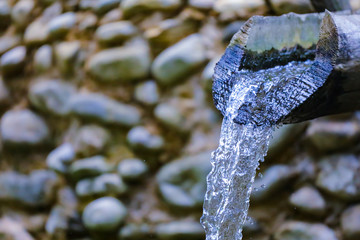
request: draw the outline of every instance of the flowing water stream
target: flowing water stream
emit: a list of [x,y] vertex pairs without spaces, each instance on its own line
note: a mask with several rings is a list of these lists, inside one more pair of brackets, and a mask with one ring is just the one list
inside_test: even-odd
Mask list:
[[279,66],[272,68],[255,72],[243,69],[237,77],[237,82],[234,86],[226,107],[226,113],[223,120],[220,139],[219,146],[212,154],[211,165],[212,163],[212,169],[207,178],[207,191],[205,197],[203,214],[201,222],[206,232],[206,240],[242,240],[242,227],[246,219],[249,206],[249,201],[253,183],[256,174],[256,170],[266,154],[271,136],[274,126],[266,123],[258,127],[254,124],[240,125],[233,122],[233,119],[237,116],[239,107],[246,101],[254,102],[259,106],[265,106],[267,103],[261,102],[264,96],[278,86],[280,82],[298,76],[308,68],[313,62],[309,60],[305,62],[292,62],[284,66]]

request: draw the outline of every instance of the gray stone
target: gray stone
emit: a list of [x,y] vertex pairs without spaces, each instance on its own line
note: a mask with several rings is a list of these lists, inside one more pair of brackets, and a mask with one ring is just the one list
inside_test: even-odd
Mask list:
[[286,222],[276,231],[274,239],[277,240],[339,240],[336,236],[334,231],[325,225],[321,224],[312,224],[303,222],[295,221],[289,221],[291,222]]
[[207,93],[211,94],[212,88],[212,78],[214,73],[214,69],[216,64],[220,59],[220,57],[219,56],[214,58],[207,64],[202,73],[201,79],[202,83],[202,85]]
[[21,40],[19,36],[17,35],[8,35],[10,36],[5,35],[1,37],[0,38],[0,55],[4,54],[6,52],[11,49],[20,44]]
[[152,66],[152,72],[157,81],[162,85],[172,85],[185,78],[192,72],[203,64],[207,59],[205,48],[203,41],[200,35],[194,34],[189,36],[172,46],[160,53],[156,58]]
[[182,4],[181,0],[154,0],[150,1],[146,0],[122,0],[120,5],[125,17],[129,17],[133,15],[134,14],[141,12],[156,11],[172,11],[178,9],[181,5]]
[[321,216],[325,213],[326,209],[326,203],[324,199],[321,195],[318,190],[314,188],[309,186],[306,186],[301,188],[294,193],[290,196],[290,204],[298,210],[307,214],[318,216]]
[[189,0],[189,5],[192,7],[202,10],[211,10],[213,8],[214,4],[217,1],[215,0]]
[[122,178],[126,181],[132,182],[134,181],[138,181],[142,180],[144,176],[148,173],[149,170],[147,165],[145,164],[143,160],[137,159],[123,159],[118,165],[118,169],[117,167],[118,172]]
[[60,80],[54,79],[43,79],[42,81],[38,81],[31,85],[29,92],[29,99],[31,104],[38,109],[45,112],[61,116],[68,114],[68,102],[71,97],[75,94],[76,90],[74,86],[69,83],[64,82]]
[[358,139],[360,135],[360,128],[359,124],[353,121],[341,122],[333,122],[321,120],[317,120],[312,122],[306,132],[306,139],[309,143],[313,147],[320,152],[330,152],[346,150],[352,147],[356,144]]
[[320,171],[316,179],[316,185],[323,190],[332,195],[346,200],[360,200],[360,164],[359,159],[352,155],[332,155],[334,156],[325,157],[319,164]]
[[134,224],[128,224],[121,228],[118,234],[118,240],[130,240],[147,239],[151,233],[151,227],[146,224],[140,224],[142,225]]
[[97,195],[117,195],[125,193],[127,191],[127,187],[120,176],[117,174],[102,174],[94,179],[92,189],[93,189],[93,193]]
[[[22,225],[22,224],[15,220],[11,219],[11,217],[2,217],[0,220],[0,235],[2,239],[7,240],[34,240],[30,233],[26,231],[26,230]],[[1,4],[0,7],[1,9]]]
[[0,67],[4,76],[6,77],[9,76],[16,75],[23,72],[24,64],[25,64],[26,52],[26,48],[23,46],[18,46],[8,51],[4,54],[2,56],[0,60]]
[[116,174],[112,174],[103,174],[99,176],[92,179],[84,179],[80,181],[76,184],[76,193],[78,197],[84,198],[93,196],[120,195],[126,192],[128,188],[127,187],[120,176]]
[[31,111],[27,109],[21,110],[11,110],[5,113],[1,119],[0,128],[1,136],[4,144],[18,146],[37,146],[46,143],[49,138],[49,130],[46,124],[42,118]]
[[2,28],[6,28],[11,22],[11,16],[10,18],[11,12],[11,8],[8,2],[9,1],[0,1],[0,29]]
[[348,208],[342,213],[341,218],[341,226],[342,232],[345,237],[345,239],[353,240],[358,239],[360,239],[360,205],[358,204]]
[[158,152],[159,150],[163,149],[165,142],[164,144],[164,139],[159,135],[150,133],[145,127],[141,126],[138,126],[133,128],[128,132],[127,137],[127,141],[131,147],[135,150],[144,151],[154,152]]
[[91,32],[96,29],[98,20],[97,16],[91,13],[87,13],[83,15],[80,16],[82,16],[80,20],[78,25],[78,29],[81,31],[87,31]]
[[73,41],[71,42],[62,42],[55,46],[55,55],[56,63],[61,73],[66,76],[70,76],[74,74],[76,65],[77,65],[77,60],[81,49],[80,42],[78,41]]
[[138,84],[135,89],[135,99],[140,102],[146,105],[151,106],[156,104],[159,100],[159,91],[156,82],[149,80],[151,81],[148,81],[141,83]]
[[36,20],[29,24],[25,31],[24,36],[24,41],[26,45],[38,45],[45,44],[49,39],[49,30],[46,22],[41,19],[36,19]]
[[299,137],[304,131],[308,124],[306,123],[299,123],[295,124],[290,124],[284,125],[275,129],[272,136],[273,136],[271,140],[270,140],[268,152],[266,158],[267,159],[274,159],[278,156],[284,153]]
[[68,143],[64,143],[49,153],[46,160],[47,166],[51,169],[62,174],[67,173],[69,165],[71,164],[75,157],[75,153],[74,149],[72,145]]
[[155,231],[158,238],[158,239],[163,240],[186,240],[190,239],[195,240],[200,240],[204,239],[205,235],[204,229],[202,227],[199,222],[192,221],[188,221],[182,220],[184,221],[176,221],[168,223],[165,223],[157,225]]
[[81,127],[77,132],[76,135],[72,141],[76,153],[81,156],[85,156],[85,157],[101,153],[103,151],[104,151],[110,140],[110,133],[104,128],[97,125],[92,124]]
[[88,158],[80,159],[72,163],[69,169],[69,172],[73,179],[80,179],[90,177],[94,177],[110,171],[112,168],[106,161],[106,159],[102,156],[99,155],[91,157]]
[[227,43],[229,43],[234,34],[238,32],[244,24],[246,22],[242,21],[234,21],[232,22],[224,28],[223,33],[223,41]]
[[96,30],[95,36],[100,44],[107,46],[112,45],[119,45],[125,40],[133,36],[137,33],[137,28],[129,21],[120,21],[118,22],[114,22],[102,25]]
[[24,175],[16,172],[10,171],[0,173],[0,201],[15,203],[31,207],[40,207],[49,205],[53,201],[57,183],[57,178],[55,173],[51,171],[41,170],[35,170],[29,175]]
[[312,7],[311,0],[272,0],[268,3],[270,3],[272,10],[277,14],[275,15],[280,15],[291,12],[300,13],[309,13],[314,12],[314,8]]
[[164,125],[171,129],[173,129],[180,132],[183,132],[187,130],[186,123],[186,119],[184,115],[180,112],[178,108],[172,105],[165,103],[160,103],[154,110],[154,114],[157,120],[161,122]]
[[254,0],[250,1],[246,0],[239,0],[235,1],[231,0],[219,0],[215,2],[214,7],[214,11],[218,13],[219,14],[218,19],[221,21],[228,21],[240,18],[245,19],[249,18],[250,16],[257,15],[264,15],[268,10],[264,1],[260,0]]
[[52,47],[49,45],[43,45],[35,52],[34,57],[34,68],[37,73],[42,73],[47,71],[52,67],[53,61],[53,54]]
[[87,64],[87,68],[90,74],[96,79],[100,81],[107,82],[130,82],[134,80],[145,78],[148,76],[151,61],[149,51],[145,46],[128,46],[124,47],[120,47],[107,49],[99,52],[90,58]]
[[12,9],[11,14],[12,21],[17,27],[21,29],[28,25],[29,20],[30,22],[31,14],[35,6],[34,1],[32,0],[21,0],[17,2]]
[[210,159],[211,157],[209,152],[205,152],[197,155],[181,158],[171,162],[162,167],[157,174],[156,179],[160,193],[165,202],[178,209],[200,209],[203,203],[206,190],[206,177],[211,169]]
[[52,236],[65,236],[66,232],[68,229],[68,219],[69,217],[65,208],[61,206],[57,205],[51,209],[51,210],[45,226],[45,228],[46,232]]
[[284,165],[277,164],[279,165],[274,165],[270,167],[266,170],[261,178],[256,179],[253,185],[253,189],[251,193],[251,201],[262,201],[272,196],[286,186],[297,174],[296,170],[294,168]]
[[64,37],[75,25],[77,20],[76,18],[76,14],[72,12],[67,12],[57,16],[48,23],[49,34],[51,38],[56,39],[60,39]]
[[6,104],[10,103],[10,101],[9,96],[10,98],[10,93],[4,82],[2,78],[0,76],[0,106],[8,105]]
[[104,197],[93,201],[85,207],[82,218],[84,223],[85,227],[91,231],[101,232],[116,231],[124,221],[127,215],[127,211],[126,207],[122,203],[122,202],[115,198],[111,197]]
[[93,119],[105,123],[119,125],[128,127],[136,125],[140,123],[141,116],[139,110],[133,106],[121,103],[109,98],[104,95],[92,93],[85,93],[81,94],[78,94],[72,97],[69,104],[70,112],[75,115],[87,119]]
[[93,2],[92,8],[97,14],[102,15],[111,10],[119,6],[119,3],[122,1],[120,0],[100,0]]

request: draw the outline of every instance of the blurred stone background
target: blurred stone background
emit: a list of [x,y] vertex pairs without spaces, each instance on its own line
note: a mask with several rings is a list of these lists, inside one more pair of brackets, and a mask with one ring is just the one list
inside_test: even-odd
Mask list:
[[[0,240],[66,240],[64,239],[193,240],[204,239],[204,233],[199,223],[205,189],[205,178],[211,167],[209,161],[210,153],[218,145],[221,117],[213,106],[211,96],[211,77],[213,68],[232,36],[251,15],[278,15],[289,12],[307,13],[314,11],[309,0],[64,0],[0,0],[0,112],[1,157],[0,165]],[[325,240],[360,239],[360,113],[354,113],[281,127],[275,132],[266,161],[261,164],[251,199],[250,216],[244,229],[244,240]],[[360,7],[360,1],[353,0],[352,4],[355,10]]]

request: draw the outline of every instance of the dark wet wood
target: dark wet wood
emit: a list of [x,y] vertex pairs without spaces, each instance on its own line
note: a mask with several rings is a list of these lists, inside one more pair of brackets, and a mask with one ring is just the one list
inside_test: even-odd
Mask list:
[[[215,68],[213,91],[214,102],[219,110],[224,114],[227,100],[241,69],[258,70],[285,64],[292,61],[302,61],[308,59],[315,61],[302,75],[292,79],[288,79],[278,87],[268,93],[265,99],[274,102],[264,111],[249,115],[241,106],[235,121],[241,124],[252,122],[259,125],[266,122],[271,124],[280,123],[294,123],[326,115],[360,110],[360,15],[335,15],[328,12],[324,15],[316,14],[298,15],[294,14],[281,16],[274,19],[267,17],[259,17],[250,19],[232,40],[224,55]],[[306,35],[299,38],[299,34]],[[314,49],[316,43],[316,56]],[[280,35],[277,31],[284,32]],[[312,28],[314,32],[308,31]]]

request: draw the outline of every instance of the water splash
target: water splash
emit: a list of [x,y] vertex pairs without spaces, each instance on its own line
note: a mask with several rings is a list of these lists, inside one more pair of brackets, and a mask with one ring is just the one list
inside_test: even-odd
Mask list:
[[271,136],[274,126],[267,124],[259,126],[250,123],[246,125],[241,125],[234,123],[234,119],[238,114],[238,109],[246,102],[253,102],[252,111],[262,110],[266,103],[262,101],[270,91],[274,92],[274,89],[279,88],[279,84],[304,72],[312,62],[307,60],[306,62],[293,62],[283,66],[279,66],[269,69],[254,72],[246,70],[241,71],[237,78],[226,107],[226,113],[222,123],[219,147],[213,152],[211,161],[212,169],[207,178],[207,191],[205,196],[203,216],[202,215],[201,222],[206,232],[206,240],[242,240],[242,228],[245,222],[249,206],[249,201],[253,183],[256,174],[256,170],[266,154]]

